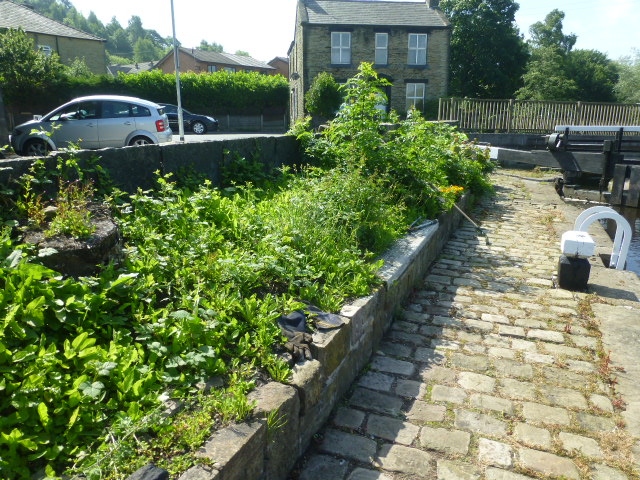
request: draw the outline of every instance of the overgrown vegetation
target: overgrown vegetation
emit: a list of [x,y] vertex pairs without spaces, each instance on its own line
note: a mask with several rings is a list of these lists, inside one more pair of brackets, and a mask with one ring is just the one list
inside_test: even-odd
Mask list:
[[[310,302],[327,311],[337,311],[347,300],[368,294],[377,284],[378,256],[419,217],[431,218],[449,207],[462,192],[481,193],[490,187],[485,176],[492,168],[487,155],[450,127],[428,123],[414,113],[391,132],[380,123],[389,119],[377,108],[383,83],[367,63],[345,89],[346,103],[324,134],[316,135],[302,123],[295,130],[305,148],[309,165],[295,172],[285,170],[266,177],[262,171],[252,183],[234,183],[229,176],[224,190],[206,182],[181,188],[171,177],[157,177],[157,188],[129,195],[113,190],[104,200],[111,206],[126,242],[123,262],[109,265],[96,277],[67,278],[41,265],[35,248],[22,243],[15,197],[7,197],[0,237],[0,316],[4,319],[0,341],[0,477],[25,479],[42,468],[51,478],[64,472],[94,478],[122,478],[151,460],[175,476],[199,461],[193,453],[213,428],[248,417],[252,408],[245,396],[260,377],[286,381],[291,368],[282,356],[284,340],[275,319]],[[184,403],[185,409],[175,416],[162,415],[168,399]],[[241,180],[248,180],[255,167],[249,162]],[[38,184],[30,183],[32,199]],[[24,200],[25,187],[17,195]]]

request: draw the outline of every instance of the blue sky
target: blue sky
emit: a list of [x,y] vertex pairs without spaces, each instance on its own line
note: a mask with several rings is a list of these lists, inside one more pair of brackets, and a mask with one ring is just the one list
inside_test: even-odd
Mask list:
[[[176,36],[184,47],[197,47],[202,39],[221,44],[229,54],[242,49],[258,60],[268,61],[277,56],[285,56],[293,38],[295,20],[296,0],[173,0],[175,19]],[[575,49],[594,49],[605,53],[613,60],[632,55],[634,48],[640,50],[640,0],[519,0],[520,9],[516,16],[516,21],[521,32],[528,38],[529,27],[535,22],[542,21],[548,13],[557,8],[565,13],[563,33],[575,33],[578,37]],[[93,0],[71,0],[72,4],[86,16],[92,10],[105,25],[115,16],[124,28],[133,14],[141,17],[144,28],[157,30],[162,36],[172,36],[171,0],[113,0],[97,2]]]

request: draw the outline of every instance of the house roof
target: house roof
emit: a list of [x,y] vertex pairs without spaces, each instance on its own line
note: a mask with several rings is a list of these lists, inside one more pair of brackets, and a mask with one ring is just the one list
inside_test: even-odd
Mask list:
[[108,72],[112,75],[116,76],[120,72],[127,74],[131,74],[138,73],[151,70],[156,67],[158,62],[151,61],[149,62],[141,62],[133,64],[125,64],[127,65],[116,64],[107,66]]
[[211,64],[220,64],[239,67],[245,67],[258,68],[268,70],[274,70],[274,68],[266,63],[255,59],[251,57],[203,50],[195,49],[191,49],[183,47],[179,47],[182,52],[193,57],[198,61]]
[[26,32],[50,35],[55,36],[98,41],[105,42],[103,39],[48,18],[36,12],[31,8],[6,0],[0,0],[0,29],[16,29],[20,28]]
[[301,15],[301,23],[324,25],[361,25],[384,26],[401,26],[405,27],[414,26],[447,27],[451,25],[441,10],[429,8],[426,1],[406,1],[402,2],[394,1],[368,0],[299,0],[299,11]]

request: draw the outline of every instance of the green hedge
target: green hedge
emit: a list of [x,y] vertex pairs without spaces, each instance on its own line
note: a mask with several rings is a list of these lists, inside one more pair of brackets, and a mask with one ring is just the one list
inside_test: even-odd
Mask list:
[[[186,108],[196,112],[220,116],[228,114],[256,114],[274,112],[283,113],[288,108],[289,88],[287,80],[282,75],[265,75],[254,72],[242,72],[232,73],[221,71],[209,74],[184,73],[180,75],[182,104]],[[95,94],[113,94],[130,95],[158,102],[177,103],[175,74],[166,74],[156,70],[137,74],[121,74],[116,77],[106,76],[97,76],[89,78],[65,78],[43,89],[36,89],[25,91],[21,101],[6,106],[15,113],[27,111],[41,113],[45,113],[65,102],[79,96]]]

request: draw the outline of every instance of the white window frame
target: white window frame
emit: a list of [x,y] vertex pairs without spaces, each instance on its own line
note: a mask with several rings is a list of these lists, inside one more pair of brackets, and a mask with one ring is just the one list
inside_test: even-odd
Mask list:
[[336,31],[331,33],[331,64],[338,65],[351,65],[351,32]]
[[388,56],[389,34],[387,33],[375,33],[375,65],[388,65]]
[[424,33],[408,33],[408,65],[419,66],[427,66],[427,56],[428,34]]
[[40,44],[42,45],[38,45],[38,50],[44,54],[45,56],[49,57],[52,55],[53,51],[52,47],[48,45]]
[[426,93],[426,83],[420,82],[413,82],[411,83],[406,83],[406,107],[408,112],[413,106],[417,110],[422,112],[424,109]]

